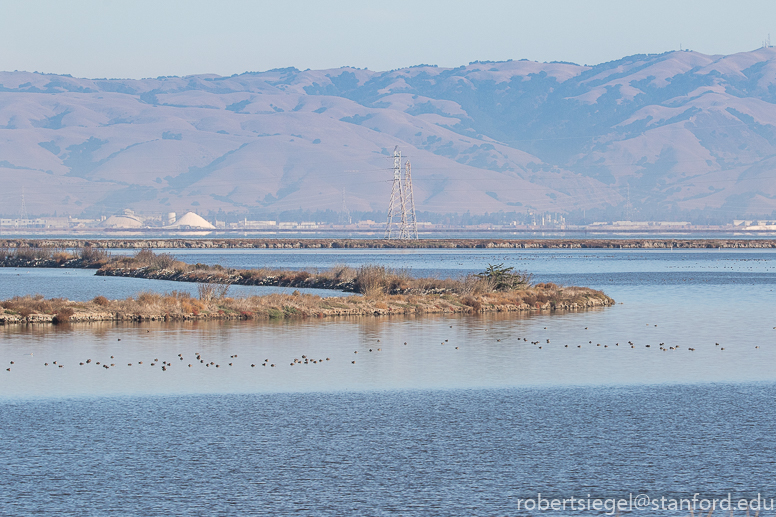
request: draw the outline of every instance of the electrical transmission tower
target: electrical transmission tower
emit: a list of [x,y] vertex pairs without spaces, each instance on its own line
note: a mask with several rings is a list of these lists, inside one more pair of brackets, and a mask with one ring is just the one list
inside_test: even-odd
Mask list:
[[342,205],[340,213],[339,220],[340,224],[351,224],[352,221],[350,212],[346,204],[346,191],[343,186],[342,193]]
[[28,227],[28,216],[26,208],[24,189],[24,186],[22,190],[21,203],[19,223],[19,227]]
[[393,167],[394,175],[390,200],[389,203],[387,219],[387,225],[384,238],[388,239],[393,238],[393,223],[395,209],[395,205],[401,204],[402,191],[401,178],[401,151],[398,150],[398,146],[395,146],[393,157],[394,157],[394,162]]
[[[417,223],[411,177],[411,169],[409,160],[406,164],[404,177],[402,176],[401,153],[396,145],[393,156],[394,160],[393,168],[394,174],[391,196],[389,203],[385,239],[397,238],[405,240],[414,238],[418,240]],[[397,214],[399,218],[398,230],[394,230],[394,218]]]
[[401,228],[400,235],[400,239],[418,239],[417,223],[411,174],[411,166],[409,161],[405,162],[405,172],[403,190],[405,197],[402,205],[406,213],[402,218],[404,222]]
[[626,213],[626,220],[630,221],[632,216],[631,214],[632,208],[630,197],[630,189],[628,184],[627,188],[627,192]]

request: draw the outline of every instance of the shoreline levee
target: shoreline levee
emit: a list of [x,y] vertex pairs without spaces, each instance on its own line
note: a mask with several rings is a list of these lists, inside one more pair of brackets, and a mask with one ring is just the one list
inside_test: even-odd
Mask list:
[[495,249],[711,249],[715,248],[732,249],[776,249],[776,239],[695,238],[664,238],[614,239],[592,238],[568,239],[433,239],[407,240],[363,239],[321,239],[317,238],[283,239],[216,238],[188,239],[171,238],[161,239],[10,239],[0,239],[0,250],[31,249],[78,249],[88,247],[95,249],[138,250],[146,248],[161,249]]

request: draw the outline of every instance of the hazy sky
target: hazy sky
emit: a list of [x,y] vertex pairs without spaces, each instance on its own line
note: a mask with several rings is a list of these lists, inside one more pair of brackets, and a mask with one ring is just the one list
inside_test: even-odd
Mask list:
[[202,73],[229,74],[291,66],[303,69],[348,66],[385,70],[423,63],[454,67],[476,60],[530,59],[540,61],[562,60],[585,64],[600,63],[636,53],[657,53],[682,47],[709,54],[727,54],[756,49],[771,31],[776,45],[776,1],[656,0],[647,1],[611,0],[552,0],[530,1],[486,0],[333,0],[215,1],[193,0],[0,0],[0,70],[21,70],[71,74],[80,77],[148,77]]

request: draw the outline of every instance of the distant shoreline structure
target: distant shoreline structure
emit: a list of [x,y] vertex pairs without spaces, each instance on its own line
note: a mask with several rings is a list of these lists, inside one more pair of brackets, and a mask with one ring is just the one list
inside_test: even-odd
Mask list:
[[[126,215],[112,216],[102,221],[60,218],[40,218],[24,220],[0,219],[0,237],[33,235],[50,236],[75,235],[94,236],[127,235],[194,236],[213,237],[235,235],[352,234],[379,237],[385,235],[387,224],[370,220],[349,224],[340,224],[310,221],[295,222],[242,220],[236,223],[225,224],[217,221],[213,224],[191,211],[178,220],[174,212],[166,215],[166,225],[154,225],[144,224],[129,210]],[[699,225],[684,221],[615,221],[584,224],[549,223],[545,224],[489,223],[463,225],[416,222],[419,236],[446,234],[479,233],[529,234],[533,233],[612,234],[645,233],[649,234],[704,233],[776,234],[776,220],[772,219],[758,220],[734,220],[731,224],[717,225]]]
[[[625,249],[776,249],[776,239],[702,238],[633,238],[629,239],[583,238],[477,239],[432,239],[410,240],[311,238],[170,238],[105,239],[53,238],[48,239],[0,238],[0,254],[22,249],[38,250],[64,249],[69,250],[87,248],[110,250],[173,249],[391,249]],[[80,267],[84,266],[50,265],[9,265],[6,258],[0,258],[0,267]]]
[[[70,227],[49,225],[47,219],[33,220],[27,225],[0,224],[0,241],[12,239],[69,239],[92,240],[125,239],[191,239],[214,240],[245,239],[333,239],[376,240],[386,236],[386,224],[369,221],[351,224],[337,224],[310,222],[246,221],[215,226],[193,213],[189,213],[179,220],[174,219],[175,214],[171,213],[168,221],[176,221],[166,226],[145,226],[136,221],[137,226],[96,226],[84,224],[78,219]],[[776,220],[737,220],[731,225],[694,225],[687,222],[633,221],[598,222],[585,225],[553,224],[542,225],[498,224],[489,223],[469,225],[434,224],[417,222],[419,240],[468,239],[593,238],[597,239],[616,238],[667,238],[676,237],[701,238],[718,235],[723,238],[776,238]],[[131,220],[127,217],[115,217],[110,219]]]

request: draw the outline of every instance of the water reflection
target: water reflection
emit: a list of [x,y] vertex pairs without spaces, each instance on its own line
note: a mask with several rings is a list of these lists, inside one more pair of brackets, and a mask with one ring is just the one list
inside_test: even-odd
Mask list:
[[487,388],[548,385],[588,385],[729,382],[776,379],[771,363],[776,359],[776,347],[769,347],[765,326],[754,331],[759,348],[746,341],[725,341],[723,346],[688,327],[677,335],[674,325],[645,324],[621,319],[623,307],[582,312],[526,315],[501,314],[452,316],[342,318],[335,320],[105,324],[77,324],[65,326],[3,327],[0,360],[12,371],[0,374],[0,391],[6,397],[44,397],[117,394],[251,393],[415,389]]
[[[602,288],[619,303],[614,307],[578,313],[492,314],[481,316],[371,317],[285,321],[155,323],[9,327],[0,329],[0,391],[6,397],[114,394],[307,392],[311,391],[475,388],[525,386],[772,381],[776,374],[769,365],[775,358],[776,321],[772,309],[776,304],[776,252],[620,252],[586,251],[516,252],[515,256],[531,260],[540,280],[570,278],[576,283]],[[412,263],[432,265],[436,274],[445,275],[480,261],[496,262],[505,250],[476,250],[459,255],[440,251],[377,255],[360,251],[348,256],[360,259],[373,255],[386,261],[399,257]],[[232,253],[232,257],[288,259],[292,265],[315,259],[324,264],[324,255],[269,253]],[[116,285],[74,270],[75,284],[90,296],[94,286]],[[16,283],[19,289],[35,292],[30,286],[55,284],[41,271],[38,282]],[[88,359],[116,365],[107,370],[77,364]],[[215,364],[211,368],[193,360],[196,351]],[[150,364],[154,359],[172,363],[166,372]],[[320,362],[289,366],[303,355]],[[111,279],[136,288],[138,279]],[[178,290],[193,284],[172,283]],[[266,358],[276,367],[260,366]],[[51,367],[55,359],[65,367]],[[143,281],[159,287],[163,282]]]

